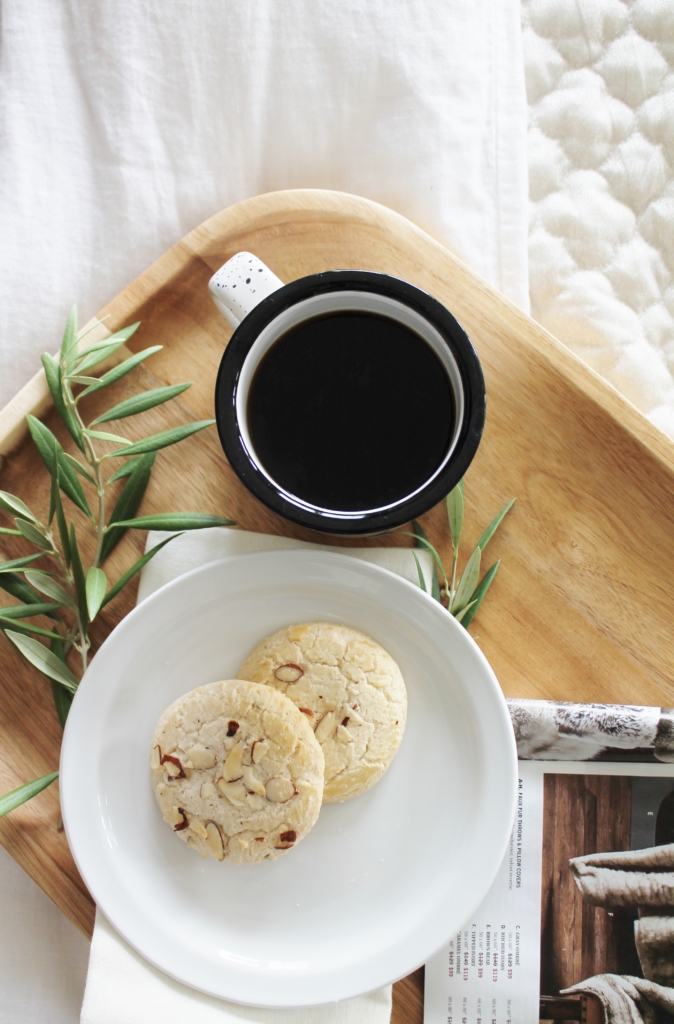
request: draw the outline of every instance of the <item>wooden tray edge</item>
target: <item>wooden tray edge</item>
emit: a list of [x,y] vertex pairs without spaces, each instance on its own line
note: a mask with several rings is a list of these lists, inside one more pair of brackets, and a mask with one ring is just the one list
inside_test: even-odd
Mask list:
[[[169,268],[194,257],[202,258],[204,239],[216,233],[231,236],[248,227],[253,219],[261,222],[283,219],[284,214],[303,212],[308,218],[329,215],[341,220],[347,211],[356,220],[365,221],[397,238],[403,237],[412,249],[431,248],[436,252],[439,271],[463,278],[478,295],[485,310],[494,305],[507,308],[508,316],[521,339],[530,349],[547,360],[581,392],[593,401],[670,471],[674,473],[674,443],[658,429],[627,399],[561,342],[489,285],[429,234],[396,212],[371,200],[345,193],[328,190],[298,189],[268,193],[243,200],[217,213],[190,232],[152,264],[105,307],[96,319],[109,316],[111,330],[119,329],[137,297],[146,294],[153,281],[167,281]],[[0,412],[0,456],[6,456],[21,443],[27,432],[25,417],[29,413],[40,417],[50,406],[52,401],[41,369]],[[87,345],[100,340],[111,332],[104,323],[87,337]]]

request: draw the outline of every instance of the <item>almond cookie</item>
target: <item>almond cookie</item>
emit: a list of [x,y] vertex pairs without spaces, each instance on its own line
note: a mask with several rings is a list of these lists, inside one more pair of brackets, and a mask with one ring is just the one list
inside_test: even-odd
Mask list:
[[290,698],[313,729],[325,756],[324,802],[341,802],[361,794],[373,786],[385,773],[400,745],[406,721],[407,695],[400,669],[388,653],[368,636],[350,627],[323,622],[315,622],[287,627],[260,642],[238,671],[240,676],[276,689]]
[[198,688],[177,699],[161,716],[153,734],[150,763],[153,788],[165,821],[171,825],[178,836],[203,856],[238,863],[252,863],[274,858],[297,844],[315,824],[321,807],[324,771],[324,755],[305,716],[280,692],[255,683],[236,679],[212,683]]

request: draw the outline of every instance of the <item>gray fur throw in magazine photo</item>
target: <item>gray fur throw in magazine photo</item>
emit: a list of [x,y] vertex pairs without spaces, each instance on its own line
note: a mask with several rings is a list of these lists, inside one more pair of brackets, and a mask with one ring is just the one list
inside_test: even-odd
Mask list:
[[519,792],[514,826],[503,862],[485,902],[445,948],[426,964],[424,1024],[536,1024],[550,1020],[586,1024],[674,1024],[674,709],[625,705],[590,704],[509,699],[509,707],[519,755]]

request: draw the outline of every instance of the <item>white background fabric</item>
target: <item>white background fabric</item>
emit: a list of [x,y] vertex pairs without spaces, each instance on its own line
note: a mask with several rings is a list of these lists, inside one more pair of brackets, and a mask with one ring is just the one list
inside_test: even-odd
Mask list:
[[335,188],[375,199],[410,217],[467,260],[475,270],[526,308],[526,115],[517,0],[288,0],[203,0],[188,5],[180,0],[33,0],[2,0],[0,74],[0,407],[39,367],[39,352],[56,349],[70,305],[77,301],[83,323],[181,236],[220,209],[256,193],[298,187]]
[[530,115],[529,150],[531,215],[530,234],[530,286],[532,315],[606,378],[661,429],[674,438],[674,4],[666,0],[522,0],[523,38]]

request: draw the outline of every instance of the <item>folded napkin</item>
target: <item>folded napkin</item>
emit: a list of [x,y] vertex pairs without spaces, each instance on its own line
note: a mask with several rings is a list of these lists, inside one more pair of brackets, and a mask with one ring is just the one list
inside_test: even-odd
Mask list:
[[[299,1009],[266,1009],[242,1006],[207,996],[178,983],[149,964],[121,938],[99,910],[92,940],[88,974],[80,1024],[225,1024],[238,1021],[258,1021],[264,1024],[388,1024],[391,1012],[391,987],[338,1003]],[[366,560],[395,572],[418,585],[418,572],[411,550],[402,548],[334,548],[278,537],[217,528],[182,535],[167,545],[148,563],[142,574],[138,597],[139,602],[162,586],[191,569],[226,556],[278,549],[309,548],[332,550]],[[428,552],[416,551],[429,590],[433,563]],[[167,534],[149,533],[147,541],[148,550]]]

